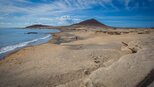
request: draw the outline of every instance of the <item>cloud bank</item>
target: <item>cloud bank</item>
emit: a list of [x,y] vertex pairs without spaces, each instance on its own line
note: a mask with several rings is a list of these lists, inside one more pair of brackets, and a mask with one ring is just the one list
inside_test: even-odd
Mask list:
[[153,0],[1,0],[0,7],[0,26],[10,26],[15,25],[14,21],[16,21],[16,23],[19,23],[15,26],[23,26],[35,23],[42,23],[54,25],[63,25],[75,23],[88,18],[92,18],[96,16],[97,19],[101,19],[103,17],[101,16],[107,17],[112,16],[116,16],[120,17],[129,16],[129,12],[130,13],[134,11],[136,12],[132,15],[130,14],[131,18],[133,16],[151,16],[150,13],[145,14],[144,12],[142,15],[142,12],[137,12],[137,10],[141,10],[151,12],[148,10],[152,10],[153,8]]

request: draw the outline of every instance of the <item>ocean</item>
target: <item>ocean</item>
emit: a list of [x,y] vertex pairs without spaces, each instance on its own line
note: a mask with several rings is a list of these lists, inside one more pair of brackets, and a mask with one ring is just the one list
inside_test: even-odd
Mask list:
[[57,29],[26,29],[10,28],[1,28],[0,31],[0,59],[2,59],[7,55],[15,51],[25,47],[28,46],[32,46],[48,42],[51,38],[52,40],[52,35],[48,33],[61,32]]

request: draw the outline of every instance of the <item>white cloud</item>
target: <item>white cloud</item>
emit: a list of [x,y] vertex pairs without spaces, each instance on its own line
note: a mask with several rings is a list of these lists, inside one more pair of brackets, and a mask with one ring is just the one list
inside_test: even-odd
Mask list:
[[[111,2],[111,0],[90,0],[92,1],[84,0],[57,0],[50,3],[44,3],[40,4],[39,2],[39,4],[33,3],[29,1],[25,0],[6,0],[2,1],[0,5],[1,5],[0,12],[5,13],[22,13],[30,15],[35,15],[33,14],[38,15],[49,14],[53,14],[59,12],[68,12],[73,10],[82,9],[86,9],[90,8],[94,5],[98,4],[104,7],[105,7],[106,2],[107,3],[111,3],[112,7],[113,6]],[[27,4],[32,4],[32,6],[27,6]]]
[[75,16],[64,15],[64,16],[59,17],[55,18],[59,23],[59,25],[67,25],[76,23],[81,21],[81,19]]
[[[37,3],[31,2],[27,0],[2,0],[0,4],[1,8],[0,7],[0,12],[6,14],[17,13],[21,13],[29,15],[36,15],[34,16],[43,15],[53,15],[59,13],[63,13],[77,10],[86,9],[92,8],[93,6],[98,5],[102,6],[105,10],[106,8],[107,10],[108,6],[113,8],[111,9],[116,9],[117,11],[118,7],[114,5],[116,4],[113,4],[113,0],[57,0],[47,3]],[[117,0],[117,3],[123,3],[123,4],[125,7],[127,9],[135,7],[137,7],[139,3],[137,1],[133,0]],[[137,4],[134,4],[134,6],[129,7],[129,3],[133,2]],[[147,0],[150,2],[153,0]]]
[[[12,23],[12,25],[16,25],[18,22],[21,26],[22,23],[24,27],[25,26],[33,24],[40,24],[55,25],[68,25],[80,22],[81,21],[83,20],[81,18],[77,16],[64,15],[62,16],[48,17],[41,17],[37,18],[39,17],[28,16],[16,17],[12,17],[11,20],[3,22],[3,26],[6,22],[7,25],[8,21],[10,23]],[[14,22],[15,21],[17,22]]]

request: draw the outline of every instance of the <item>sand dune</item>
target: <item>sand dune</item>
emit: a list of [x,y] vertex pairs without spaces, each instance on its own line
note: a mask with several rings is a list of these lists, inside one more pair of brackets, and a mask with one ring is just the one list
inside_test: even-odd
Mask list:
[[[84,31],[76,30],[65,32],[55,34],[53,40],[49,41],[48,43],[36,46],[27,47],[21,50],[10,55],[0,62],[0,87],[136,87],[134,86],[143,87],[139,86],[144,79],[154,68],[154,50],[153,52],[154,44],[154,39],[153,34],[154,34],[152,30],[150,30],[150,33],[146,33],[138,34],[138,32],[144,32],[141,30],[127,30],[130,33],[124,33],[116,34],[113,32],[127,32],[124,30],[122,30],[113,30],[107,31],[113,33],[109,33],[102,31],[88,31],[90,30]],[[59,44],[54,44],[57,43]]]

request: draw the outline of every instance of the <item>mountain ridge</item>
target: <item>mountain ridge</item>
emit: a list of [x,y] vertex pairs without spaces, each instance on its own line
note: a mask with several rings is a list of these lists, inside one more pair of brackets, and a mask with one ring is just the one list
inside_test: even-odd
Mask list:
[[[65,27],[80,27],[84,26],[93,27],[99,27],[108,28],[110,27],[106,25],[93,18],[91,19],[85,20],[78,23],[73,24],[68,26],[62,26]],[[47,25],[39,24],[35,24],[33,25],[27,26],[24,28],[54,28],[63,27],[61,26],[55,26]]]

